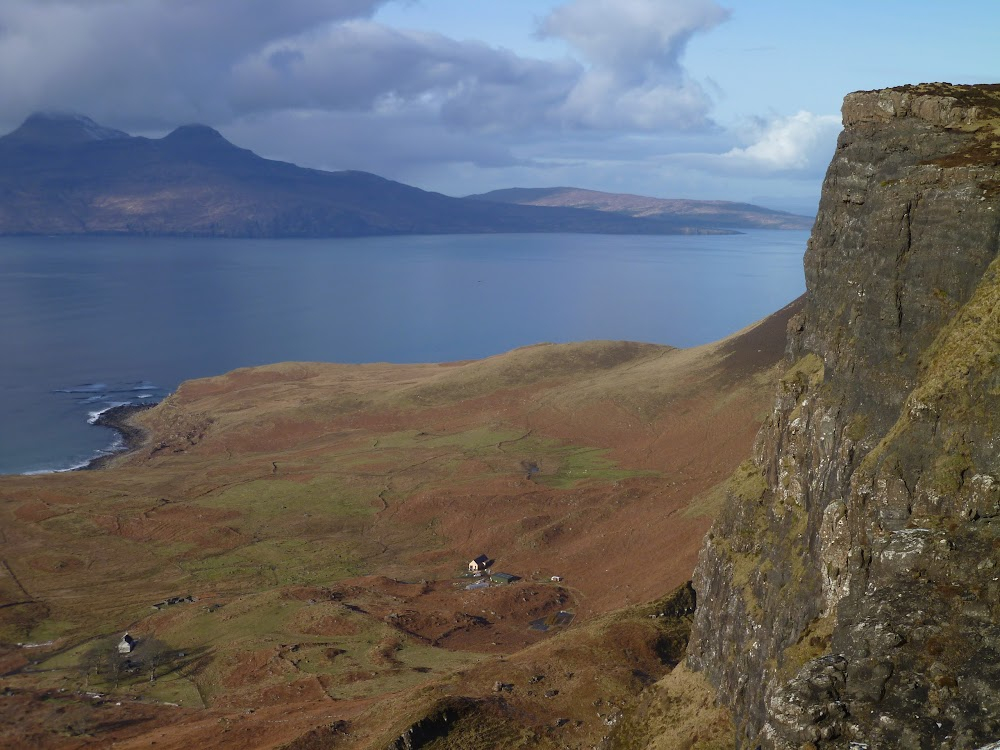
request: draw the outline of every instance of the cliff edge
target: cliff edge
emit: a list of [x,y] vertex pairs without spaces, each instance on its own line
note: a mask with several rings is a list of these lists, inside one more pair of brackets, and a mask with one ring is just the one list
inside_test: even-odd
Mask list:
[[726,508],[705,540],[694,579],[699,605],[687,662],[705,673],[736,717],[740,747],[809,748],[974,748],[1000,737],[1000,584],[1000,317],[1000,85],[927,84],[848,94],[843,105],[844,128],[826,176],[818,215],[805,257],[807,292],[804,310],[789,326],[788,367],[752,455],[731,480]]

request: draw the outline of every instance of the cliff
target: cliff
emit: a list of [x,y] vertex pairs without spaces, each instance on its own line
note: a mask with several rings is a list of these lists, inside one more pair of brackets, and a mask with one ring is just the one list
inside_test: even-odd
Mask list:
[[1000,737],[1000,466],[996,423],[1000,413],[1000,124],[1000,86],[922,85],[850,94],[843,104],[844,129],[825,179],[819,211],[805,258],[807,292],[804,310],[789,326],[787,369],[753,452],[730,482],[727,505],[703,544],[695,577],[699,605],[688,655],[689,666],[704,671],[736,718],[740,747],[791,748],[847,748],[852,741],[874,748],[974,748]]

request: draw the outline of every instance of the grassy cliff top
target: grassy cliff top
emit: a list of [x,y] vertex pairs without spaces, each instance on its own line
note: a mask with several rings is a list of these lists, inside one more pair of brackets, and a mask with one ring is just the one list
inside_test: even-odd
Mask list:
[[908,84],[890,88],[885,90],[920,96],[953,97],[961,106],[976,106],[1000,112],[1000,83],[986,84],[954,84],[946,82],[928,82],[930,83]]
[[[876,106],[882,118],[914,116],[924,119],[950,119],[957,117],[970,122],[986,121],[1000,116],[1000,84],[954,84],[943,82],[909,84],[882,89],[857,91],[847,95],[844,102],[845,111],[861,105]],[[937,124],[948,125],[946,121]]]
[[1000,84],[952,84],[944,82],[912,84],[876,90],[854,92],[845,97],[842,112],[845,129],[875,125],[884,126],[894,122],[905,127],[907,121],[958,134],[968,134],[969,139],[952,154],[932,162],[941,167],[980,165],[992,166],[1000,163]]

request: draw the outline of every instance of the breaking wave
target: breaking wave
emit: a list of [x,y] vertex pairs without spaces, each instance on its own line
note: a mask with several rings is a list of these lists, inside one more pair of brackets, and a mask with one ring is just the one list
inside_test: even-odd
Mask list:
[[[137,405],[149,406],[157,402],[167,395],[167,391],[148,380],[132,382],[100,382],[86,383],[53,390],[52,393],[72,397],[72,409],[80,408],[88,424],[95,425],[102,415],[118,406]],[[26,475],[37,475],[75,471],[89,466],[94,460],[120,452],[125,449],[126,443],[122,435],[115,430],[114,438],[107,446],[97,450],[86,459],[75,457],[67,460],[66,464],[48,468],[33,469],[22,473]]]

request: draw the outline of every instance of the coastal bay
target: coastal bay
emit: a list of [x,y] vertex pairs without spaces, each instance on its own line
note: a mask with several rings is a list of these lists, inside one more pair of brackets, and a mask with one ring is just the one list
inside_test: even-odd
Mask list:
[[756,231],[730,236],[475,235],[324,240],[219,240],[164,238],[0,238],[0,344],[8,355],[0,381],[0,474],[73,469],[118,446],[114,432],[89,425],[100,411],[117,405],[159,400],[185,380],[278,361],[379,362],[428,362],[473,359],[536,343],[607,339],[691,346],[722,338],[786,304],[804,290],[801,265],[807,232]]

